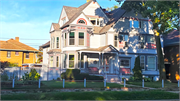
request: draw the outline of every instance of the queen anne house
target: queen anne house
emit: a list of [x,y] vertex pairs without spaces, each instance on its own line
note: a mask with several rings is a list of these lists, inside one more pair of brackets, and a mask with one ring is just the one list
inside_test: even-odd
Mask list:
[[87,73],[97,75],[102,75],[106,74],[107,77],[113,76],[120,77],[129,77],[133,74],[132,69],[134,68],[135,58],[140,55],[140,62],[142,69],[142,75],[150,77],[154,77],[154,79],[158,78],[159,72],[157,66],[157,54],[154,34],[152,30],[152,24],[149,18],[144,18],[139,14],[135,15],[133,11],[127,12],[120,8],[114,10],[110,12],[108,12],[101,8],[101,7],[96,0],[90,0],[90,1],[78,7],[63,6],[58,23],[52,23],[50,30],[50,50],[47,52],[49,55],[48,63],[49,67],[54,67],[61,68],[61,72],[65,72],[67,68],[68,69],[80,69],[81,73]]

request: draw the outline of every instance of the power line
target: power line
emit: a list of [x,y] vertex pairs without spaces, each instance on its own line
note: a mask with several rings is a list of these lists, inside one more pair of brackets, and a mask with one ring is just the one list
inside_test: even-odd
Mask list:
[[[32,39],[20,38],[20,40],[50,40],[48,39]],[[10,38],[0,38],[1,39],[12,39]]]

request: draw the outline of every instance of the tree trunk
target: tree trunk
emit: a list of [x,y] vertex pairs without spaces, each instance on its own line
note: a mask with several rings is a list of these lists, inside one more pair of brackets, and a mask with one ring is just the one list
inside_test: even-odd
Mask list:
[[161,81],[162,79],[166,80],[166,72],[164,62],[164,57],[162,53],[164,53],[162,51],[160,39],[160,36],[156,34],[156,32],[154,32],[155,34],[156,44],[157,52],[158,62],[158,66],[160,78],[159,80]]

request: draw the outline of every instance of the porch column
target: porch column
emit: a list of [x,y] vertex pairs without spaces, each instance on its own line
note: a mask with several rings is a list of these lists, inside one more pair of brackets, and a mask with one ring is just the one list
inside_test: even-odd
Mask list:
[[100,68],[100,62],[101,58],[100,60],[100,54],[102,53],[99,53],[99,70]]
[[80,67],[79,67],[81,71],[81,52],[79,52],[80,56]]
[[103,54],[105,53],[102,53],[102,59],[101,57],[102,61],[101,60],[102,63],[102,68],[103,66]]
[[118,59],[118,53],[116,53],[116,69],[117,67],[116,71],[117,69],[116,73],[119,74],[119,70]]

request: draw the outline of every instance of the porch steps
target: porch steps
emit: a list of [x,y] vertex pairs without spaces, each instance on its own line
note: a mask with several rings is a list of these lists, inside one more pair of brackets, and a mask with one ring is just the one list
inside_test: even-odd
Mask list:
[[118,75],[107,75],[107,82],[111,83],[120,82],[120,79]]

